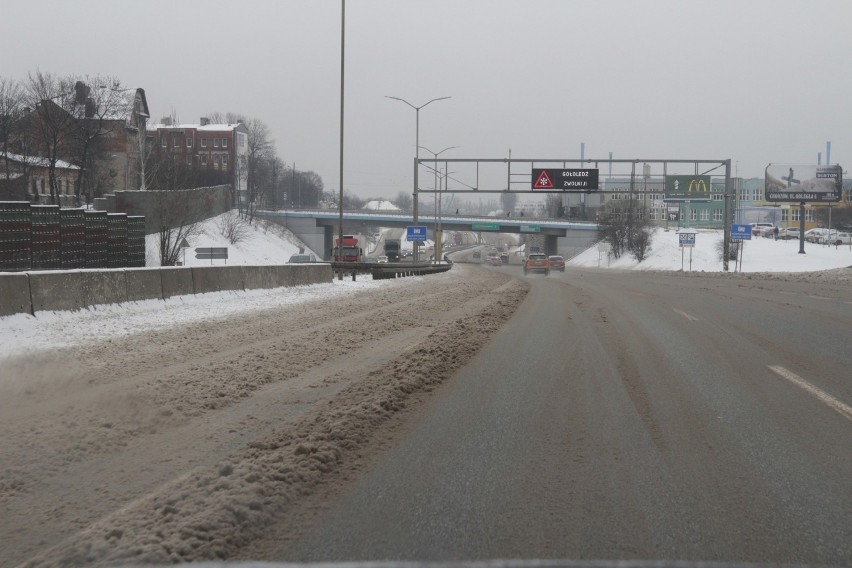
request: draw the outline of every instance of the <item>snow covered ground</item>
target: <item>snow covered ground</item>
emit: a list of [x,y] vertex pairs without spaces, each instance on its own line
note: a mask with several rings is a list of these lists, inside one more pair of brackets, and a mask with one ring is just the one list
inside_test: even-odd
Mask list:
[[[811,272],[852,266],[852,250],[849,245],[837,247],[805,243],[805,254],[799,254],[799,242],[795,240],[784,241],[754,236],[751,241],[745,241],[742,263],[742,272]],[[629,253],[617,259],[609,258],[605,251],[595,245],[566,263],[571,266],[645,270],[681,270],[682,262],[684,271],[690,271],[690,249],[683,248],[683,258],[676,231],[657,229],[653,234],[650,251],[645,261],[639,263]],[[719,272],[723,269],[718,247],[723,238],[722,230],[691,230],[696,232],[695,246],[692,250],[692,271]],[[729,262],[729,271],[734,271],[734,261]]]

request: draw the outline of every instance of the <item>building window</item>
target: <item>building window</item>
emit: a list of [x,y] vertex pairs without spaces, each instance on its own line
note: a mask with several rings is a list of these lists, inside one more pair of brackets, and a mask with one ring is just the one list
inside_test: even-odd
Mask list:
[[714,193],[712,197],[713,200],[716,201],[723,201],[724,199],[724,194],[720,193]]
[[201,165],[206,166],[208,163],[208,156],[206,155],[202,155],[201,158]]
[[193,139],[191,138],[186,138],[186,147],[188,148],[192,148],[193,144]]
[[34,194],[38,193],[37,180],[36,178],[32,178],[32,184],[31,182],[32,188],[32,193]]
[[703,221],[708,221],[710,216],[710,210],[708,209],[702,209],[700,213],[700,219]]
[[41,193],[44,194],[45,192],[45,182],[44,178],[41,178],[40,182],[41,184]]
[[691,210],[690,208],[690,220],[692,221],[696,221],[697,219],[697,215],[698,211],[696,209],[692,208]]
[[781,220],[783,222],[789,221],[789,209],[782,209],[782,213]]
[[[213,160],[214,158],[214,164],[219,164],[220,162],[220,155],[218,154],[214,154]],[[214,143],[215,145],[215,142]]]
[[222,146],[223,148],[227,148],[228,146],[228,140],[227,138],[223,138],[222,141]]
[[220,139],[218,138],[214,138],[213,141],[213,148],[220,147]]
[[203,138],[199,141],[201,141],[201,146],[202,148],[206,148],[208,144],[206,143],[208,142],[206,138]]
[[721,209],[714,209],[713,214],[713,220],[716,221],[722,221],[722,220],[723,214],[722,216],[723,210]]
[[161,139],[161,147],[165,148],[166,146],[167,148],[167,138],[164,136],[162,136]]
[[191,155],[187,155],[186,158],[186,164],[191,166],[192,164],[192,157]]
[[223,154],[221,158],[222,164],[224,166],[226,166],[228,162],[228,158],[227,154]]
[[814,211],[811,209],[806,209],[806,216],[805,218],[806,222],[813,222],[814,220]]

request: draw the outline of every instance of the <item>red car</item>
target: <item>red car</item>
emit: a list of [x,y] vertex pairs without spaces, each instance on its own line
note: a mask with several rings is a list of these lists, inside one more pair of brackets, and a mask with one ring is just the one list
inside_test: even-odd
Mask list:
[[550,269],[550,262],[547,255],[534,253],[529,255],[525,260],[523,270],[526,276],[529,272],[536,271],[542,272],[546,275],[549,275]]
[[563,257],[559,255],[552,255],[548,257],[550,265],[551,270],[558,270],[565,273],[565,261]]

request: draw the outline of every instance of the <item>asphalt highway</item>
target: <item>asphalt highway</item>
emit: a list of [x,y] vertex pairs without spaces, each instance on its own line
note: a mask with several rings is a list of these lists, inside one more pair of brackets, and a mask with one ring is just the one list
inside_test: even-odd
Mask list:
[[531,292],[507,325],[478,355],[412,413],[396,438],[362,474],[324,502],[296,538],[283,539],[270,559],[291,561],[424,560],[428,561],[524,558],[705,561],[852,565],[852,289],[838,285],[633,272],[569,270],[564,274],[530,276]]

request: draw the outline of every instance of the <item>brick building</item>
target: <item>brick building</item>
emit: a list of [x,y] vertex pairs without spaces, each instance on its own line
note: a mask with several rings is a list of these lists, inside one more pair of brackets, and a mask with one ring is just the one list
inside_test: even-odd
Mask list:
[[212,124],[203,116],[198,124],[171,124],[168,119],[163,119],[160,124],[152,124],[148,126],[148,139],[158,150],[172,155],[176,161],[190,169],[225,174],[220,182],[231,184],[239,195],[243,195],[247,187],[245,164],[248,143],[248,128],[241,122],[230,124]]

